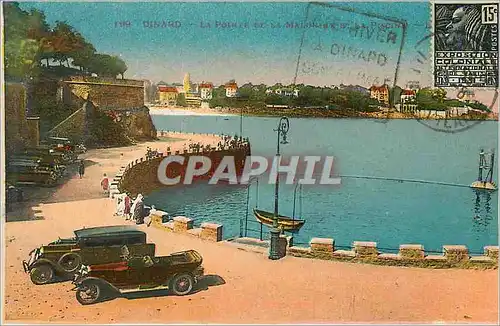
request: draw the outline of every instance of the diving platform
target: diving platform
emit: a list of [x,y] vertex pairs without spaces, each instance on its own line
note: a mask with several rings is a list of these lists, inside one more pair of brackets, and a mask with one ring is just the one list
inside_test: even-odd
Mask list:
[[495,183],[494,182],[480,181],[474,181],[470,186],[471,188],[485,190],[495,191],[498,189]]
[[[485,153],[483,149],[481,149],[479,155],[479,164],[478,179],[469,186],[474,189],[482,190],[495,191],[498,189],[497,186],[493,180],[494,162],[495,154],[493,149],[490,153]],[[486,175],[483,179],[483,172],[486,172]],[[487,161],[489,157],[489,162]]]

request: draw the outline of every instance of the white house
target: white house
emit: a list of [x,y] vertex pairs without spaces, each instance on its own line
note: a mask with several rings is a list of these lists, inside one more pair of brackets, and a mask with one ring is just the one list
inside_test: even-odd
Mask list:
[[416,111],[418,106],[416,102],[416,93],[414,90],[406,89],[402,91],[401,96],[401,104],[399,107],[399,111],[405,113],[410,112],[414,112]]
[[238,87],[236,82],[229,82],[225,84],[226,97],[236,97],[238,93]]
[[211,83],[202,83],[199,85],[200,95],[201,99],[203,100],[212,99],[213,84]]
[[274,90],[273,91],[270,87],[266,90],[266,94],[271,94],[273,93],[277,95],[284,96],[291,96],[298,97],[299,95],[299,91],[298,89],[286,88],[278,88]]

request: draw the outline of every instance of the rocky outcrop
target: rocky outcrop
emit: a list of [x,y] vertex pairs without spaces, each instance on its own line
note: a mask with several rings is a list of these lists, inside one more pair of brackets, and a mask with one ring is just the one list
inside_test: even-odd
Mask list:
[[120,124],[125,131],[128,137],[135,140],[148,140],[155,139],[157,132],[149,113],[149,108],[144,106],[136,109],[128,110],[124,110],[106,111],[113,117],[116,122]]
[[79,106],[76,111],[49,131],[49,135],[72,138],[72,140],[85,143],[89,147],[114,146],[126,145],[136,141],[143,141],[156,139],[156,130],[149,114],[149,109],[144,105],[143,96],[143,81],[120,79],[109,79],[89,77],[74,76],[66,80],[59,82],[60,90],[55,101],[61,100],[63,104],[72,107]]

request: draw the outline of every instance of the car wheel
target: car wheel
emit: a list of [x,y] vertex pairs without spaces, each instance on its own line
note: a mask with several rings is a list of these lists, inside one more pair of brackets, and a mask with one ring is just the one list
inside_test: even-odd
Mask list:
[[92,281],[88,281],[80,285],[76,291],[76,298],[79,303],[83,305],[87,305],[92,304],[98,302],[101,296],[102,290],[101,286],[98,282]]
[[171,291],[176,295],[180,296],[185,295],[191,292],[193,288],[194,282],[194,281],[193,277],[189,274],[178,274],[172,279],[171,286]]
[[33,283],[37,285],[41,285],[46,284],[52,281],[54,277],[54,269],[48,264],[43,264],[33,267],[30,271],[30,277]]
[[74,253],[67,253],[60,257],[58,263],[60,266],[64,271],[69,273],[74,272],[81,266],[81,258],[78,254]]

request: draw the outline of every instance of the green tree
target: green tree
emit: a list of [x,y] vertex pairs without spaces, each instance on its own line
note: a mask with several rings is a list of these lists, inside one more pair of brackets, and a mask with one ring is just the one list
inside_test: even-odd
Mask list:
[[74,31],[74,28],[65,22],[57,21],[51,37],[50,42],[53,58],[54,60],[59,62],[61,66],[64,61],[69,68],[69,58],[77,51],[78,51],[84,47],[84,42],[83,38]]
[[187,102],[184,94],[183,93],[179,93],[181,94],[178,94],[176,104],[178,106],[186,107],[187,106]]
[[128,68],[125,62],[120,58],[116,56],[113,56],[113,66],[116,72],[121,75],[122,79],[124,78],[124,74],[125,72]]
[[40,50],[40,39],[43,38],[48,27],[45,21],[45,17],[42,12],[35,10],[28,12],[21,10],[18,3],[14,2],[3,3],[4,15],[4,40],[5,50],[4,54],[5,62],[5,78],[8,80],[26,80],[36,75],[38,62],[37,57]]
[[440,102],[442,103],[446,97],[447,93],[444,89],[440,88],[438,88],[432,90],[432,98],[438,102]]
[[121,59],[117,57],[106,54],[99,54],[97,53],[92,55],[86,63],[88,67],[89,72],[97,74],[98,76],[111,77],[116,78],[117,75],[122,75],[122,79],[124,73],[127,69],[125,62]]
[[[418,108],[422,110],[435,110],[442,111],[448,109],[444,102],[444,98],[446,93],[444,90],[436,92],[436,90],[429,88],[425,88],[417,91],[416,99],[418,104]],[[444,96],[442,95],[444,91]]]
[[80,49],[76,50],[71,53],[71,57],[73,58],[73,62],[71,63],[75,66],[79,66],[82,71],[87,72],[89,71],[89,66],[90,68],[92,58],[94,55],[96,51],[93,45],[85,41],[83,41],[83,45]]

